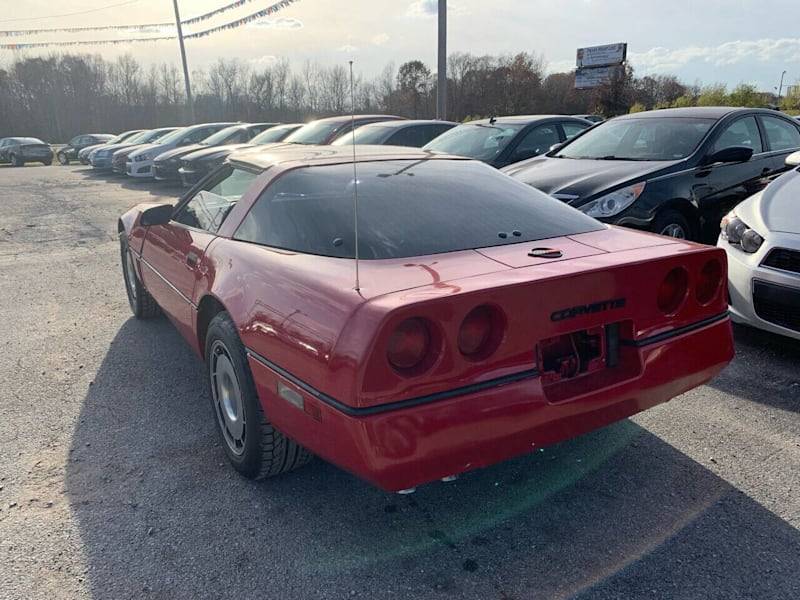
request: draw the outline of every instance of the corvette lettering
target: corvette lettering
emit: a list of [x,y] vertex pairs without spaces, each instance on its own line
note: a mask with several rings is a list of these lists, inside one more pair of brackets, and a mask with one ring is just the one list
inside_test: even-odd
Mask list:
[[551,314],[551,321],[556,322],[588,314],[592,314],[622,308],[626,305],[626,298],[619,298],[617,299],[607,300],[585,305],[581,305],[556,311]]

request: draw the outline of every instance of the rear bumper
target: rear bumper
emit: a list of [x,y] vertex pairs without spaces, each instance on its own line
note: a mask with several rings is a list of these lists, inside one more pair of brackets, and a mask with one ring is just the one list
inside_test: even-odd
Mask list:
[[[491,386],[473,386],[456,395],[443,394],[422,403],[400,407],[359,409],[336,406],[266,359],[250,352],[249,360],[263,407],[276,427],[319,456],[384,489],[396,491],[493,464],[598,429],[666,401],[715,377],[733,357],[733,344],[730,320],[726,315],[705,325],[682,331],[666,339],[662,336],[634,344],[639,362],[638,372],[628,379],[557,402],[550,402],[535,369]],[[285,400],[277,391],[293,390],[296,399],[302,397],[302,407]]]

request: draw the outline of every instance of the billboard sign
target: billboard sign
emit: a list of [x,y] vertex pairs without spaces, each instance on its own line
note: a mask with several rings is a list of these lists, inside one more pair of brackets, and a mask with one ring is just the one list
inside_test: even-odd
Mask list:
[[586,68],[580,68],[575,71],[575,89],[585,89],[597,87],[609,83],[615,72],[620,66],[604,66],[606,67]]
[[589,67],[601,67],[621,64],[626,60],[627,48],[627,43],[618,43],[577,49],[576,65],[578,69]]

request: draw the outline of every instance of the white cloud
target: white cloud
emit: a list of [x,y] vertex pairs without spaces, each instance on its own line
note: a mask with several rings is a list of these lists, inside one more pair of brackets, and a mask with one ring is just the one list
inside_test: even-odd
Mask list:
[[289,30],[304,28],[301,20],[294,18],[280,17],[278,18],[265,18],[255,21],[249,25],[250,27]]
[[[415,0],[407,7],[406,16],[418,18],[433,17],[438,16],[438,0]],[[467,10],[459,3],[450,1],[447,6],[448,12],[448,16],[456,16],[468,14]]]
[[262,55],[262,56],[251,58],[249,61],[250,64],[257,67],[262,66],[269,66],[273,64],[278,61],[278,57],[274,55]]
[[354,46],[350,44],[346,44],[337,48],[337,51],[345,53],[353,53],[359,51],[358,47]]
[[758,40],[739,40],[728,42],[715,46],[690,46],[673,50],[662,47],[656,47],[642,53],[631,52],[627,55],[631,63],[638,69],[645,72],[672,72],[690,63],[703,62],[718,67],[734,65],[752,61],[765,62],[776,60],[784,62],[800,62],[800,38],[786,38],[774,39],[766,38]]
[[375,35],[371,38],[371,43],[376,46],[381,46],[385,44],[390,40],[390,36],[387,33],[383,32]]

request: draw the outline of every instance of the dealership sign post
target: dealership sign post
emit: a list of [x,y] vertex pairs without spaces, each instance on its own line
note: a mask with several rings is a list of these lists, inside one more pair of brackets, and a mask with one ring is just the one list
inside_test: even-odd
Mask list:
[[582,48],[577,49],[576,63],[575,84],[576,89],[585,89],[597,87],[609,82],[616,70],[624,64],[627,54],[627,43],[618,43],[592,47]]

